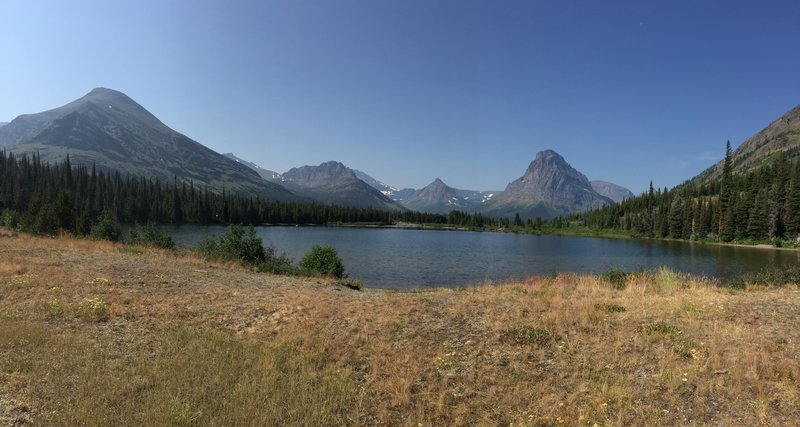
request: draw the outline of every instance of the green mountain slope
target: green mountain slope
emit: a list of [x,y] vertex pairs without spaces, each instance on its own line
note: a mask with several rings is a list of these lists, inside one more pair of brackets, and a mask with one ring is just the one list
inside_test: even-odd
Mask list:
[[[778,153],[784,152],[787,158],[791,158],[800,154],[800,104],[773,122],[768,126],[741,144],[732,154],[732,172],[741,174],[751,171],[765,165],[771,164],[777,157]],[[690,181],[696,182],[702,182],[721,177],[724,160],[720,160],[719,162],[705,170]]]

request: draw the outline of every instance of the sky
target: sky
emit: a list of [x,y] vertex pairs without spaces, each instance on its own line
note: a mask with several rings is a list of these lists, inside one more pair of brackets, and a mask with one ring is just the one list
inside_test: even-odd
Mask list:
[[538,151],[552,148],[590,179],[607,180],[642,193],[651,180],[658,187],[674,187],[723,157],[726,139],[735,147],[800,102],[800,1],[572,1],[434,0],[80,1],[0,0],[0,121],[61,106],[100,86],[125,92],[169,126],[220,153],[230,152],[276,172],[335,159],[393,186],[421,188],[438,177],[454,188],[497,191],[521,176]]

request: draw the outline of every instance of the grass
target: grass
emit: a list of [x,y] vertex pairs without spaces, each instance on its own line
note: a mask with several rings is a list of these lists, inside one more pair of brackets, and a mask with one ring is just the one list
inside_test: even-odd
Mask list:
[[[175,254],[147,247],[133,253],[118,244],[68,239],[43,239],[22,235],[0,237],[0,425],[9,425],[23,415],[39,425],[486,425],[796,425],[800,423],[800,332],[795,323],[800,311],[800,291],[794,283],[771,286],[752,284],[737,292],[713,281],[664,271],[627,273],[623,288],[595,276],[562,274],[497,285],[419,292],[353,291],[331,279],[290,277],[255,272],[234,262],[209,261],[191,254]],[[80,315],[82,306],[102,305],[105,316]]]

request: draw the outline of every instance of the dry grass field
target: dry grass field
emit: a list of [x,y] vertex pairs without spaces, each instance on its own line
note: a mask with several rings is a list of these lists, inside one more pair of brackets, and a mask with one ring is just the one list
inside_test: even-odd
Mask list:
[[190,254],[72,239],[48,239],[4,232],[0,237],[0,425],[405,425],[409,426],[450,425],[800,425],[800,292],[797,286],[733,291],[709,280],[687,277],[666,270],[630,277],[622,290],[591,276],[560,275],[464,289],[400,292],[369,290],[359,292],[317,279],[256,274],[238,265],[209,262]]

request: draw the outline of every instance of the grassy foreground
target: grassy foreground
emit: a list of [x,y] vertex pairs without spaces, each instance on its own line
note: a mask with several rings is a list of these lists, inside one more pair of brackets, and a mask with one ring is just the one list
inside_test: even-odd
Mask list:
[[567,275],[492,286],[420,292],[354,291],[321,280],[254,273],[237,265],[210,263],[192,255],[89,241],[2,235],[0,239],[0,425],[33,423],[37,425],[487,425],[800,425],[800,292],[796,286],[731,291],[701,279],[684,277],[666,270],[630,278],[625,289],[616,289],[595,277]]

